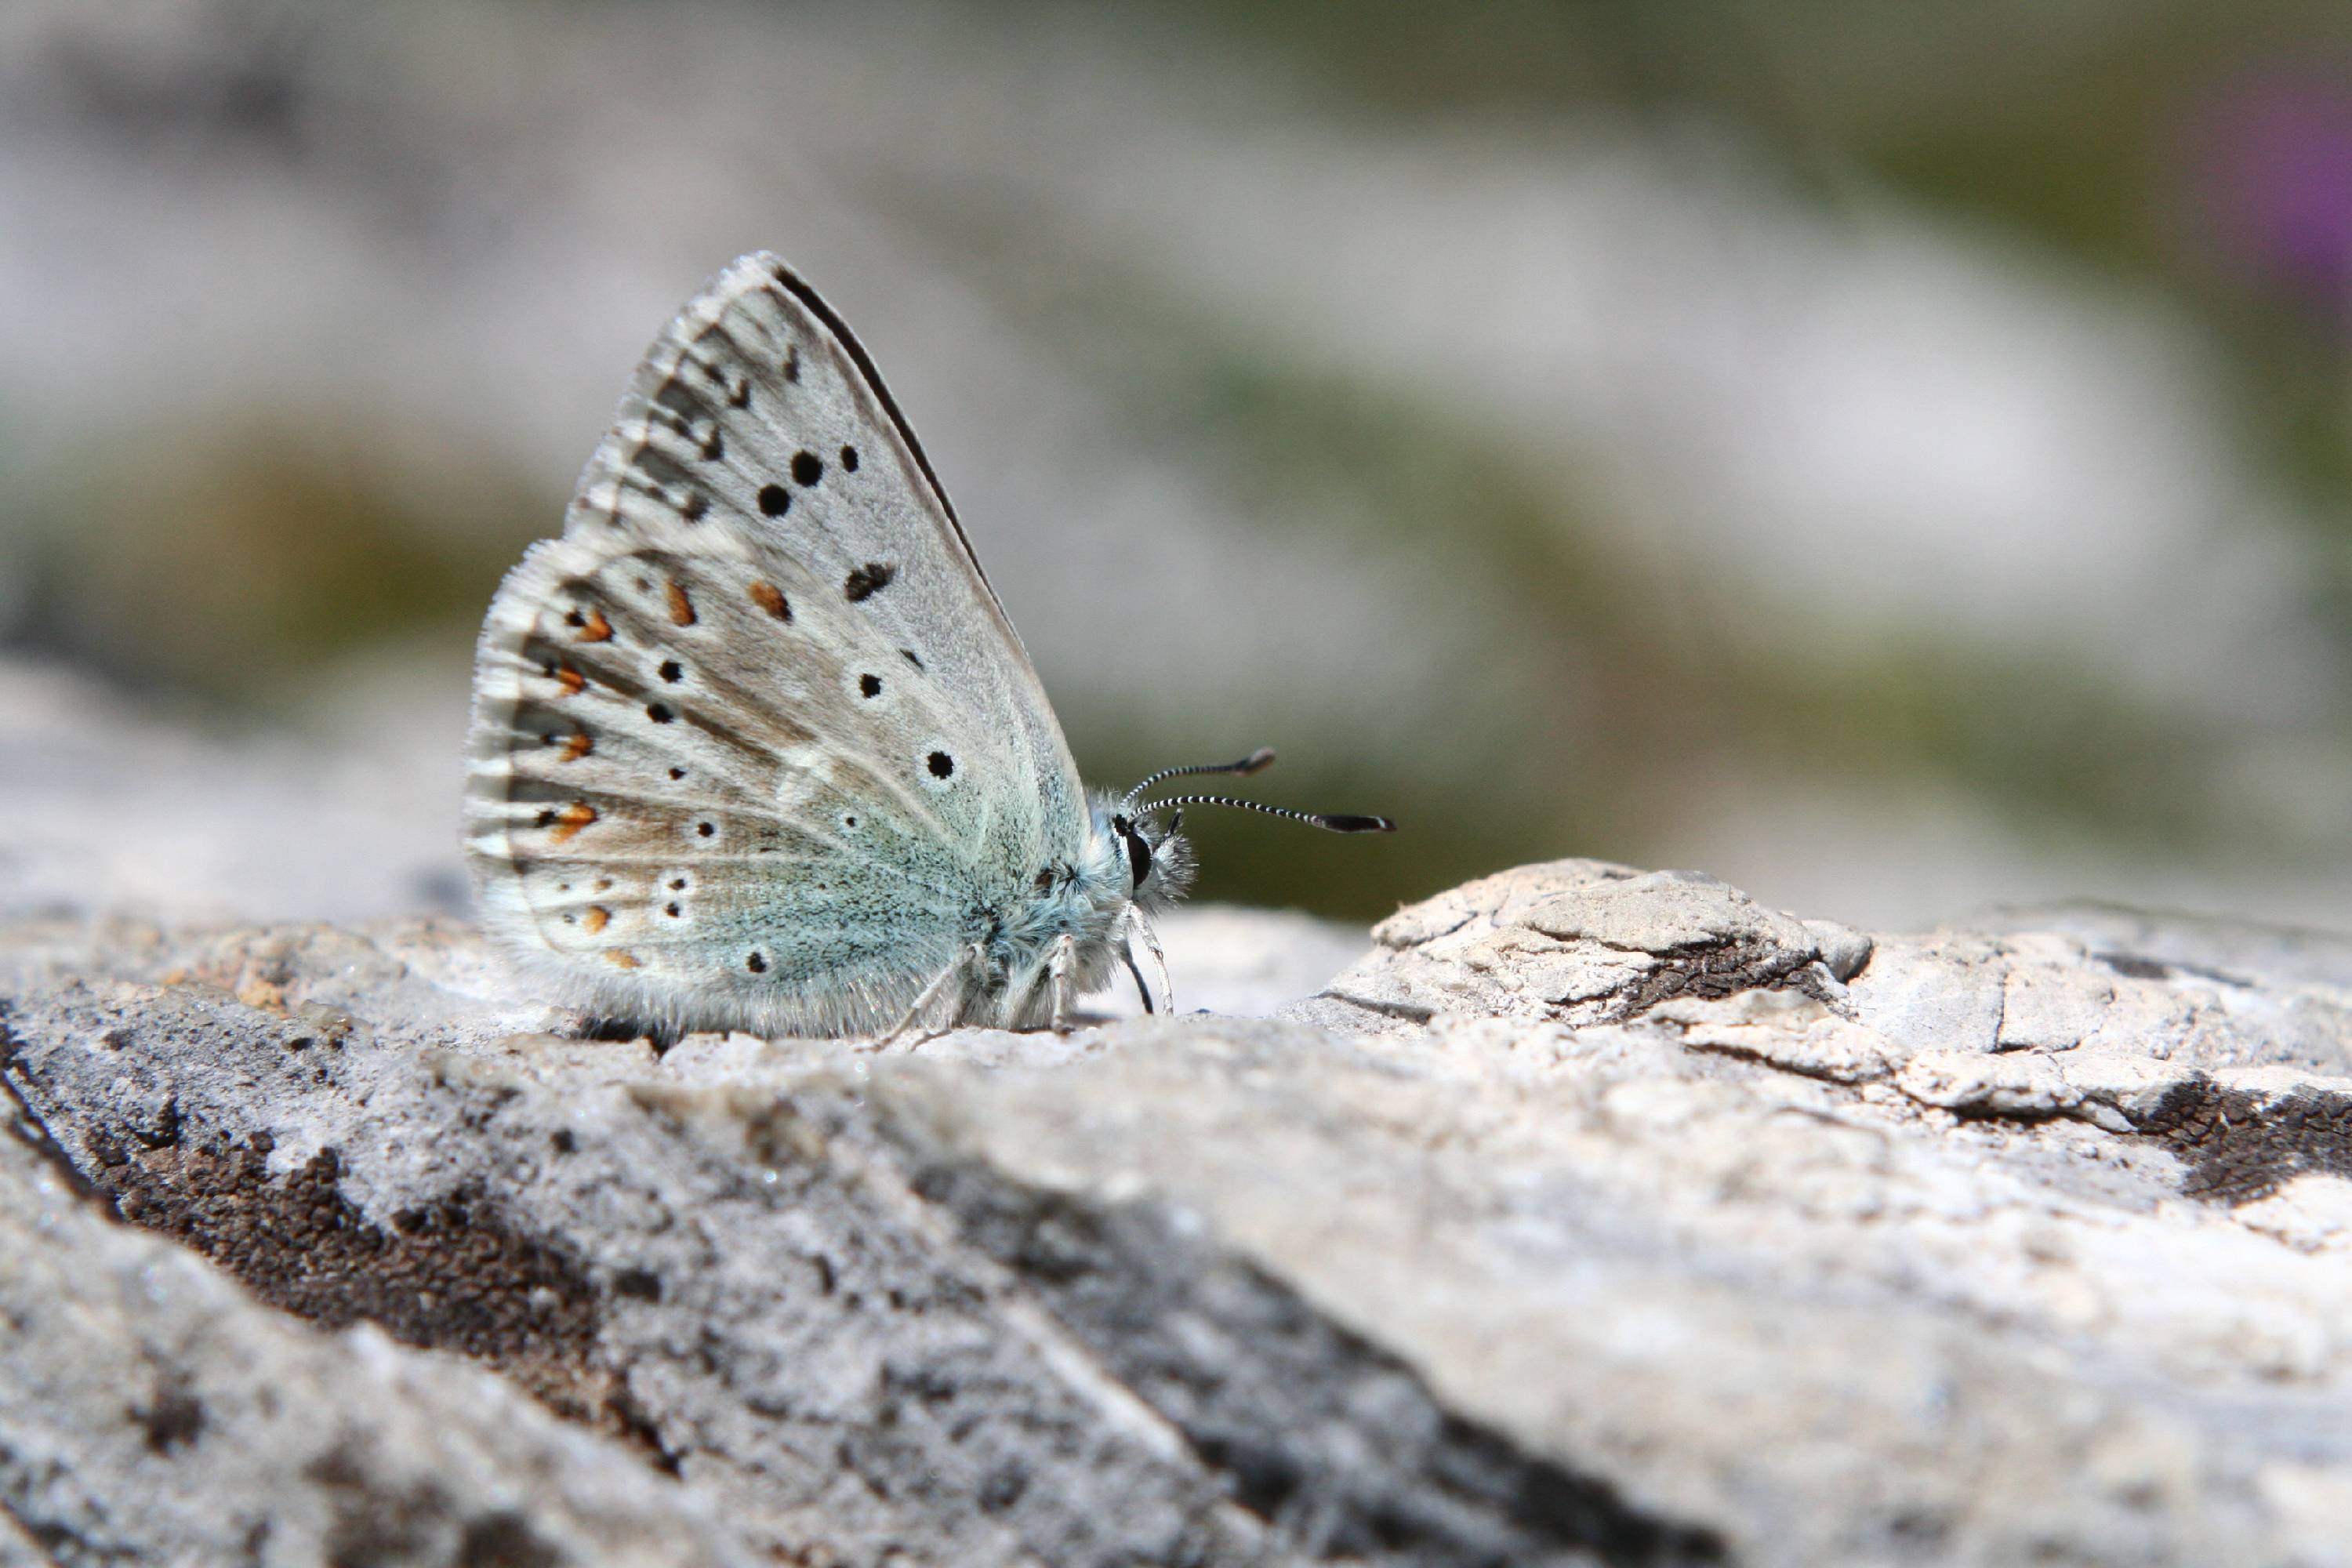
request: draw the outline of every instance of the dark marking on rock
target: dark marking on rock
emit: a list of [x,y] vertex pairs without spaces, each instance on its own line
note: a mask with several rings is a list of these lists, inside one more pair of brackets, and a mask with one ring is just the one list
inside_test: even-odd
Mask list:
[[1028,1467],[1018,1458],[1008,1458],[994,1466],[982,1479],[977,1498],[980,1508],[985,1513],[1002,1513],[1015,1505],[1026,1491],[1030,1478]]
[[167,1374],[161,1378],[148,1402],[133,1408],[131,1414],[142,1429],[149,1452],[163,1455],[194,1443],[201,1436],[205,1422],[205,1410],[184,1374]]
[[791,504],[791,494],[783,485],[771,482],[762,486],[758,493],[758,506],[762,515],[769,518],[782,517],[789,510]]
[[614,1293],[634,1300],[657,1303],[662,1298],[662,1283],[657,1274],[640,1268],[626,1268],[620,1270],[613,1277],[612,1288]]
[[888,585],[898,574],[895,564],[870,562],[849,573],[845,583],[845,595],[851,602],[862,602]]
[[540,1535],[524,1515],[515,1510],[502,1510],[468,1521],[460,1535],[453,1561],[457,1568],[556,1568],[567,1559],[556,1545]]
[[1654,955],[1655,966],[1621,994],[1612,1022],[1627,1021],[1668,1000],[1683,996],[1714,1000],[1751,990],[1794,989],[1829,1003],[1809,953],[1762,944],[1727,941]]
[[645,1040],[659,1057],[675,1046],[682,1035],[676,1026],[661,1022],[650,1022],[618,1015],[591,1015],[583,1017],[577,1030],[578,1038],[624,1043]]
[[2190,1168],[2182,1184],[2183,1195],[2235,1206],[2268,1196],[2297,1175],[2309,1173],[2352,1177],[2352,1096],[2298,1089],[2273,1094],[2223,1088],[2200,1073],[2166,1090],[2150,1110],[2130,1117],[2137,1132],[2158,1139]]
[[803,489],[814,487],[820,482],[824,472],[824,462],[812,452],[803,449],[796,452],[791,459],[790,468],[793,482]]
[[[236,1143],[194,1131],[167,1145],[150,1147],[94,1130],[88,1136],[87,1175],[126,1218],[192,1247],[236,1276],[263,1300],[331,1330],[370,1320],[401,1342],[465,1353],[505,1372],[567,1415],[593,1416],[609,1374],[596,1369],[597,1297],[582,1261],[559,1241],[524,1233],[476,1188],[461,1187],[376,1223],[342,1194],[340,1158],[330,1147],[283,1175],[268,1173],[271,1141],[263,1133]],[[203,1417],[160,1395],[151,1413],[159,1442],[194,1441]]]
[[1590,1560],[1619,1568],[1709,1568],[1730,1562],[1729,1546],[1712,1528],[1629,1500],[1605,1473],[1580,1471],[1449,1411],[1409,1363],[1352,1332],[1244,1256],[1213,1247],[1156,1204],[1100,1205],[1013,1182],[975,1162],[943,1160],[915,1171],[915,1190],[957,1216],[965,1239],[1017,1274],[1107,1370],[1182,1433],[1201,1459],[1224,1474],[1233,1501],[1268,1521],[1276,1543],[1309,1560],[1473,1565]]

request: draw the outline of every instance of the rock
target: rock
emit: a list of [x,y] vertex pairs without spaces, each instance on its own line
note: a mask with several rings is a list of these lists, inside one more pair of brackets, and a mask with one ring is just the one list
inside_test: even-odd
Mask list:
[[642,1452],[568,1424],[498,1377],[455,1359],[398,1347],[371,1322],[331,1334],[261,1306],[233,1279],[184,1247],[108,1219],[78,1173],[24,1127],[0,1143],[0,1313],[11,1327],[0,1357],[0,1489],[17,1550],[0,1544],[0,1562],[49,1563],[204,1561],[711,1564],[755,1562],[688,1489],[646,1464]]
[[[1346,971],[1276,1015],[1115,1018],[1066,1037],[967,1030],[882,1056],[831,1041],[592,1039],[516,984],[458,920],[199,929],[88,918],[26,919],[0,931],[1,1068],[22,1127],[2,1155],[0,1510],[48,1557],[330,1558],[338,1528],[382,1535],[383,1562],[785,1561],[810,1563],[2328,1563],[2352,1527],[2352,942],[2095,910],[2024,910],[1969,929],[1875,937],[1769,910],[1708,877],[1566,860],[1497,874],[1399,911]],[[1205,925],[1244,1005],[1303,980],[1324,929],[1233,913]]]

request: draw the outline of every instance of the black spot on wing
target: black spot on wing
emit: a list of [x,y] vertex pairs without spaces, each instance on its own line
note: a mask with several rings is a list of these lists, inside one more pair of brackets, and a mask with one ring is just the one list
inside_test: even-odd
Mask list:
[[845,595],[849,602],[862,602],[888,585],[896,577],[898,569],[894,564],[870,562],[849,573],[845,582]]
[[791,495],[782,484],[770,483],[763,486],[758,493],[758,505],[762,515],[771,518],[782,516],[788,511],[791,504]]
[[952,775],[955,766],[952,757],[943,751],[933,751],[928,755],[927,763],[929,771],[934,777],[945,779]]
[[878,697],[882,693],[883,682],[879,677],[870,673],[861,675],[859,681],[860,691],[865,698],[871,699]]
[[791,460],[791,472],[793,482],[805,489],[819,483],[823,476],[824,466],[822,460],[812,452],[803,449],[796,452]]
[[844,471],[853,473],[857,471],[860,460],[859,454],[854,446],[845,444],[840,447],[838,456],[840,465]]

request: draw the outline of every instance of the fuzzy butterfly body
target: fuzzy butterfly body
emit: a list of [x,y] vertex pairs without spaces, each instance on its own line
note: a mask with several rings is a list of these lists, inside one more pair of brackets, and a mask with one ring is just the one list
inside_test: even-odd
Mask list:
[[689,301],[647,353],[580,481],[561,536],[532,546],[494,598],[478,647],[465,818],[468,857],[486,927],[572,1002],[661,1028],[742,1027],[767,1033],[872,1031],[925,1009],[941,1020],[1019,1027],[1065,1022],[1076,993],[1104,982],[1150,910],[1181,894],[1191,860],[1181,837],[1104,797],[1089,802],[1040,683],[911,433],[856,342],[813,290],[772,255],[742,257]]

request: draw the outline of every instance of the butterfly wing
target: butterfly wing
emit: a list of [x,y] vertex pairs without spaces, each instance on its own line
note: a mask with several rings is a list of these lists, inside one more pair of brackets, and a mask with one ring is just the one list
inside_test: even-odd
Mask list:
[[490,931],[581,1000],[640,1018],[782,1031],[871,1027],[899,1009],[969,942],[975,911],[1003,905],[1043,868],[1076,856],[1085,824],[1082,786],[1040,683],[908,426],[854,338],[807,286],[771,255],[740,258],[690,300],[648,352],[581,480],[562,537],[533,545],[494,599],[478,649],[466,831],[482,911]]

